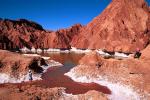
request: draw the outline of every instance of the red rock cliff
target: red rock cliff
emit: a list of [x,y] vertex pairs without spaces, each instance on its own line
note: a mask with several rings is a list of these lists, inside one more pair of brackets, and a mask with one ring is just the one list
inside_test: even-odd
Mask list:
[[108,50],[109,51],[115,51],[130,52],[135,51],[137,47],[141,49],[145,48],[149,41],[149,34],[150,28],[148,28],[149,18],[149,14],[148,7],[144,0],[113,0],[108,6],[100,15],[95,18],[84,28],[83,28],[81,33],[74,37],[72,42],[72,46],[79,48],[84,48],[99,49],[99,48]]

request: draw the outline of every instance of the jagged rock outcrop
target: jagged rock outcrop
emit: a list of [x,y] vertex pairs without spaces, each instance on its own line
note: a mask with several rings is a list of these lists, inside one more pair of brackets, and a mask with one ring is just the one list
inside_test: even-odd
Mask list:
[[3,73],[7,73],[5,74],[12,75],[14,77],[18,78],[20,74],[21,75],[26,75],[29,69],[33,70],[36,73],[40,73],[44,70],[39,66],[45,65],[46,64],[44,60],[43,62],[43,59],[39,57],[28,57],[15,53],[3,50],[0,50],[0,72]]
[[29,21],[24,19],[17,20],[1,19],[0,22],[0,49],[11,49],[9,50],[15,49],[19,49],[25,47],[30,48],[34,47],[35,48],[59,48],[66,49],[70,48],[70,41],[71,41],[73,36],[78,33],[78,32],[82,26],[78,24],[70,28],[57,31],[56,32],[52,31],[47,31],[43,29],[40,25],[34,22]]
[[150,36],[149,37],[150,31],[149,25],[149,8],[145,1],[143,0],[112,0],[112,1],[106,9],[98,16],[91,21],[86,27],[81,30],[81,33],[74,37],[72,41],[72,46],[79,48],[101,49],[105,49],[108,51],[114,51],[127,52],[131,52],[136,50],[136,48],[138,48],[142,49],[146,47],[149,42]]

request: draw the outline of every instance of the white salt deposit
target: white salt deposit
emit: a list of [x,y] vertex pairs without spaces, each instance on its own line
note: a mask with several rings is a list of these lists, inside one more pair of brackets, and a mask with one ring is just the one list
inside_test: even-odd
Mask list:
[[60,52],[60,49],[48,48],[50,49],[46,50],[48,52]]
[[134,91],[131,87],[124,85],[120,83],[113,83],[107,80],[108,79],[103,79],[102,77],[96,78],[90,78],[86,76],[77,76],[79,75],[75,74],[73,68],[72,70],[64,75],[68,76],[73,80],[77,82],[89,83],[93,82],[104,86],[108,87],[111,91],[112,92],[110,96],[109,94],[108,97],[110,100],[140,100],[140,98],[139,94]]
[[49,57],[41,56],[43,57],[40,58],[44,58],[42,59],[47,60],[51,58]]
[[26,47],[20,49],[21,52],[26,52],[24,53],[31,52],[29,51],[31,50]]
[[79,53],[87,53],[93,51],[89,49],[81,50],[83,49],[78,49],[74,47],[71,47],[70,51],[72,52]]
[[128,58],[129,56],[123,53],[121,53],[115,52],[115,55],[113,56],[119,57]]
[[32,46],[31,52],[36,53],[36,49],[33,47]]
[[49,48],[48,50],[44,50],[44,52],[51,53],[55,53],[53,52],[58,53],[69,53],[70,51],[69,50],[65,50],[57,49]]
[[62,50],[59,52],[64,53],[69,53],[71,51],[67,50]]
[[[55,48],[44,49],[43,51],[46,53],[68,53],[72,52],[77,53],[88,53],[92,51],[93,50],[88,49],[82,50],[83,49],[78,49],[74,47],[70,47],[72,48],[69,50],[53,49]],[[20,50],[25,53],[31,52],[34,53],[42,53],[42,49],[41,48],[35,49],[33,46],[31,50],[26,47],[25,47],[21,49]],[[114,56],[116,57],[127,58],[130,56],[123,53],[115,52]],[[100,49],[96,50],[95,51],[101,55],[107,56],[111,56],[111,55],[105,52]]]
[[[124,53],[114,52],[116,53],[112,56],[116,57],[127,58],[130,56]],[[98,49],[100,50],[97,50],[95,51],[101,55],[107,56],[111,56],[111,55],[107,53],[102,51],[103,50]]]
[[41,50],[40,48],[36,50],[38,54],[39,53],[42,53],[42,48]]
[[92,51],[88,49],[84,50],[78,49],[74,47],[73,47],[69,50],[65,50],[57,49],[49,48],[48,50],[44,50],[44,52],[51,53],[55,52],[56,53],[68,53],[72,52],[79,53],[87,53]]
[[23,54],[24,56],[33,57],[42,57],[40,55],[36,54]]
[[100,50],[96,50],[96,52],[100,54],[100,55],[109,56],[111,55],[107,53],[102,51],[103,50],[98,49]]
[[36,54],[23,54],[24,56],[33,57],[40,57],[46,60],[50,59],[50,57],[43,56]]

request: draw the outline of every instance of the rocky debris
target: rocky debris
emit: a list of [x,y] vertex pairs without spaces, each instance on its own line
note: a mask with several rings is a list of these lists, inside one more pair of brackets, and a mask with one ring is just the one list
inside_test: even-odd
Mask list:
[[149,8],[145,1],[143,0],[112,0],[112,1],[104,11],[98,16],[92,20],[89,24],[84,27],[78,35],[74,37],[71,43],[73,47],[81,48],[100,49],[104,49],[111,52],[116,51],[130,53],[136,50],[137,47],[141,49],[145,48],[149,42],[150,34],[149,30],[149,26],[148,24],[150,20],[149,19]]
[[[149,98],[150,88],[150,78],[149,80],[150,74],[150,66],[149,68],[150,63],[149,56],[147,56],[147,55],[149,51],[149,45],[147,48],[142,51],[142,55],[141,58],[137,59],[130,58],[123,60],[109,59],[105,59],[101,57],[101,56],[94,52],[86,55],[81,59],[79,65],[78,65],[72,69],[73,73],[77,75],[78,77],[81,76],[81,77],[85,76],[89,78],[89,80],[93,78],[100,78],[100,80],[105,79],[110,81],[114,83],[120,83],[128,86],[131,87],[140,94],[142,99],[144,98],[148,100],[150,97]],[[99,63],[101,64],[97,66],[97,63]]]
[[64,88],[47,88],[42,86],[34,85],[30,85],[30,84],[22,86],[23,85],[15,85],[7,84],[0,88],[0,99],[3,100],[12,100],[13,97],[13,100],[22,100],[20,99],[27,100],[57,100],[61,97],[63,92],[64,92]]
[[26,19],[13,20],[5,19],[1,19],[0,22],[0,49],[15,50],[17,49],[18,50],[24,47],[26,47],[30,49],[33,47],[37,49],[40,48],[42,49],[47,48],[54,48],[67,49],[71,47],[70,45],[70,41],[71,41],[73,36],[79,32],[81,27],[83,27],[79,24],[75,25],[70,28],[56,31],[57,32],[51,31],[47,31],[42,28],[42,26],[34,22],[26,20]]
[[92,90],[84,94],[75,95],[67,94],[65,92],[65,88],[60,87],[50,88],[39,85],[30,84],[26,85],[17,85],[5,84],[7,85],[3,85],[3,87],[0,87],[0,99],[5,100],[3,99],[8,100],[12,100],[12,97],[15,100],[21,100],[19,99],[27,100],[31,99],[29,100],[89,100],[89,97],[92,100],[108,100],[106,96],[106,95],[103,94],[103,93]]
[[27,57],[20,54],[15,53],[3,50],[0,50],[0,72],[3,73],[10,75],[12,75],[12,76],[17,78],[21,75],[26,75],[29,69],[33,70],[36,73],[42,72],[44,70],[39,66],[45,65],[46,65],[46,64],[45,60],[39,57]]

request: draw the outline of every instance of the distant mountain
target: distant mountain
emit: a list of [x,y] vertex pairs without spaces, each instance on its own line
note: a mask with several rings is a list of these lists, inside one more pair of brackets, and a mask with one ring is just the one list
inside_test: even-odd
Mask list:
[[33,48],[31,47],[38,48],[60,48],[67,49],[71,47],[70,44],[71,39],[72,41],[72,36],[78,32],[82,26],[79,24],[75,25],[70,28],[56,31],[57,32],[51,31],[47,31],[42,28],[42,26],[34,22],[26,20],[26,19],[13,20],[7,19],[0,19],[0,49],[10,49],[10,50],[23,48],[24,47]]

